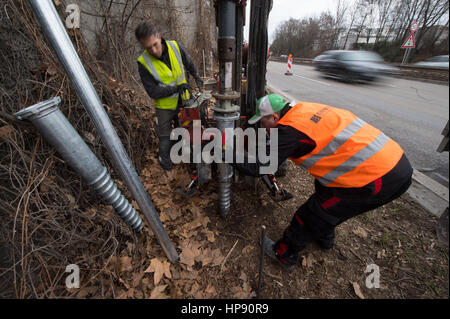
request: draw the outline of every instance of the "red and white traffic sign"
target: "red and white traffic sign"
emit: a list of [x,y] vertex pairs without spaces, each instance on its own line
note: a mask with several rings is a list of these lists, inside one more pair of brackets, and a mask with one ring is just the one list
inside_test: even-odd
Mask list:
[[415,45],[414,34],[415,33],[411,34],[401,47],[402,48],[415,48]]
[[411,28],[410,28],[413,34],[414,33],[419,29],[419,24],[418,22],[414,22],[411,26]]

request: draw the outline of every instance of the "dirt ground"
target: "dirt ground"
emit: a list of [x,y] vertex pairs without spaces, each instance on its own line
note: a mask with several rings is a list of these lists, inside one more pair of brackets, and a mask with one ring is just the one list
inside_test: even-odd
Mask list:
[[[268,236],[276,240],[289,223],[294,212],[313,192],[313,179],[290,162],[287,176],[279,179],[280,184],[295,196],[290,201],[279,204],[272,201],[262,183],[258,183],[258,191],[242,182],[233,185],[232,210],[227,218],[223,219],[218,213],[218,199],[215,182],[201,188],[195,196],[187,200],[173,191],[187,184],[190,178],[185,166],[177,165],[170,175],[162,171],[153,154],[147,152],[148,163],[141,173],[142,180],[150,194],[165,227],[180,256],[180,263],[171,265],[147,225],[142,233],[134,237],[124,237],[124,241],[120,243],[120,254],[114,257],[93,277],[94,270],[82,270],[81,289],[72,290],[72,298],[252,298],[256,295],[259,264],[259,239],[261,226],[266,224]],[[270,299],[331,298],[449,298],[449,270],[448,247],[438,241],[435,230],[437,220],[413,202],[406,195],[392,203],[348,221],[337,228],[336,247],[331,251],[325,252],[313,244],[301,253],[297,267],[292,271],[284,270],[266,257],[261,297]],[[380,271],[380,288],[366,288],[366,266],[376,263]]]

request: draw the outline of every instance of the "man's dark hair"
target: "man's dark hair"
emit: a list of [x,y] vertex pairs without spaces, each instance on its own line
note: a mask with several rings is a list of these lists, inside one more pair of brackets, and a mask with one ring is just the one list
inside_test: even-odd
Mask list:
[[148,37],[153,35],[156,36],[160,33],[157,30],[151,23],[146,21],[139,24],[136,29],[135,32],[136,39],[139,41],[147,39]]

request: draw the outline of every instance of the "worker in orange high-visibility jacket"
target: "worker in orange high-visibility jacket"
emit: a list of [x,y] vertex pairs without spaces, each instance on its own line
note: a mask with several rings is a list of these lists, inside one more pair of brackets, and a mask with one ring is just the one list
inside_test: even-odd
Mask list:
[[[263,244],[266,253],[287,269],[296,264],[299,252],[314,240],[324,249],[330,249],[334,246],[335,227],[353,217],[386,204],[402,195],[410,187],[413,170],[401,147],[382,132],[346,110],[316,103],[301,102],[292,107],[281,96],[273,94],[261,98],[257,103],[257,114],[249,120],[250,125],[260,121],[260,126],[267,129],[274,128],[278,129],[278,163],[280,164],[288,158],[311,174],[315,179],[315,193],[296,212],[290,224],[281,238],[275,243],[267,237]],[[246,175],[260,176],[261,162],[251,163],[245,162],[240,164],[236,163],[230,164]]]

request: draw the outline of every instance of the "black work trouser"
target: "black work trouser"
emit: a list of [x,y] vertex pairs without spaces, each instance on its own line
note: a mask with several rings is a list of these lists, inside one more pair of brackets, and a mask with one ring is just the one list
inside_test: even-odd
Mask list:
[[412,174],[413,170],[407,158],[404,154],[399,162],[392,170],[382,177],[371,183],[361,188],[338,188],[324,187],[316,179],[315,184],[315,193],[296,212],[289,226],[284,232],[281,242],[287,244],[291,251],[298,251],[302,249],[309,243],[315,240],[321,239],[334,231],[335,227],[353,217],[368,211],[373,210],[390,202],[401,196],[410,187],[412,180]]
[[159,148],[158,155],[162,164],[167,169],[172,168],[172,163],[170,157],[170,152],[171,148],[174,143],[170,140],[170,136],[173,128],[179,127],[178,115],[179,111],[179,105],[176,110],[156,109],[156,131],[159,141]]

